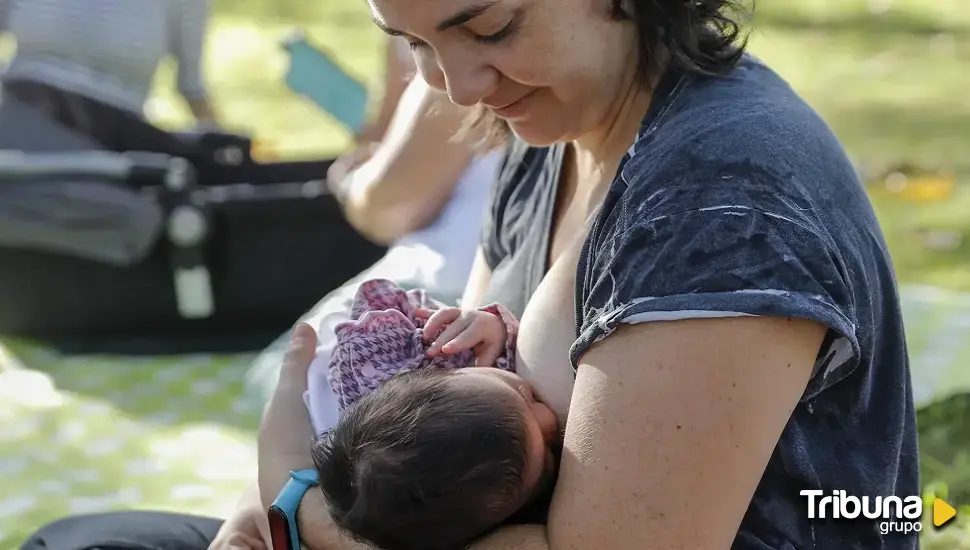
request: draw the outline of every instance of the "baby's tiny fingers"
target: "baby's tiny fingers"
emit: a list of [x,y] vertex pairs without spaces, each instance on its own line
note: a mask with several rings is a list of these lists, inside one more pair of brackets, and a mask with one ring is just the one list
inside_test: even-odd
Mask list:
[[459,308],[444,308],[436,311],[430,315],[425,323],[423,332],[426,337],[436,334],[440,329],[446,325],[453,323],[460,317],[462,312]]
[[494,366],[504,349],[504,344],[492,343],[483,343],[476,352],[475,365],[478,367],[489,367]]
[[419,307],[414,309],[415,316],[427,319],[432,315],[432,310],[428,308]]
[[454,354],[474,347],[482,341],[477,331],[473,330],[474,324],[471,325],[442,346],[441,351],[446,354]]
[[428,349],[428,354],[433,356],[443,351],[442,347],[448,343],[461,333],[468,327],[468,323],[463,321],[461,318],[446,327],[430,345]]

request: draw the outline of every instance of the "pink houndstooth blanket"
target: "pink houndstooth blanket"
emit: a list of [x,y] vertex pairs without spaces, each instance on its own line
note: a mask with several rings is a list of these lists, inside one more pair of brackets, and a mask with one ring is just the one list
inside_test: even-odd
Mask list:
[[[372,279],[362,283],[358,289],[351,311],[351,320],[337,325],[335,331],[337,342],[331,356],[328,378],[342,411],[376,389],[395,374],[428,367],[447,369],[463,368],[474,365],[474,353],[470,350],[451,355],[428,357],[425,353],[437,334],[424,338],[423,327],[426,320],[415,314],[417,308],[438,309],[444,306],[426,295],[423,289],[405,291],[387,279]],[[508,310],[499,304],[491,304],[480,309],[498,316],[505,322],[508,334],[505,352],[498,360],[495,366],[513,372],[518,322]]]

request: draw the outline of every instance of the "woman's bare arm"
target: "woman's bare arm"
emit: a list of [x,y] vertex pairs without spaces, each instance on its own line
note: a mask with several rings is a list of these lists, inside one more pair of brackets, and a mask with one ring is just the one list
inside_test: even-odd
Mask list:
[[265,408],[258,435],[258,469],[259,491],[264,509],[268,509],[288,480],[290,470],[313,467],[309,454],[309,446],[313,433],[303,400],[303,395],[307,388],[306,371],[315,354],[316,334],[310,326],[300,322],[295,328],[281,366],[277,385]]
[[453,141],[454,136],[464,116],[464,111],[448,101],[446,96],[432,89],[419,77],[410,83],[402,98],[388,131],[372,156],[337,184],[343,189],[343,207],[348,221],[360,232],[376,242],[389,243],[432,222],[449,199],[462,173],[467,167],[474,153],[470,141]]
[[518,549],[583,550],[593,548],[728,550],[771,455],[807,383],[826,329],[815,322],[787,318],[702,319],[622,325],[609,337],[591,347],[579,365],[568,421],[560,474],[546,528],[531,526],[502,529],[474,546],[475,550]]

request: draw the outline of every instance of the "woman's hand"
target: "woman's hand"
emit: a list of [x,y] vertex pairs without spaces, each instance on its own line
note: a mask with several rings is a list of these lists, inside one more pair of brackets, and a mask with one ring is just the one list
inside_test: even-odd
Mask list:
[[253,484],[245,492],[232,516],[223,523],[216,536],[210,544],[207,550],[272,550],[267,514],[260,501],[257,484]]

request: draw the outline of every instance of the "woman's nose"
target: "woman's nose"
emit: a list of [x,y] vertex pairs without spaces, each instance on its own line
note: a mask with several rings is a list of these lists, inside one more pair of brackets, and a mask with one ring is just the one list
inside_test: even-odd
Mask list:
[[426,80],[431,87],[447,92],[452,103],[469,108],[493,93],[498,84],[499,76],[494,68],[475,59],[453,57],[448,59],[438,54],[435,64],[422,71]]

